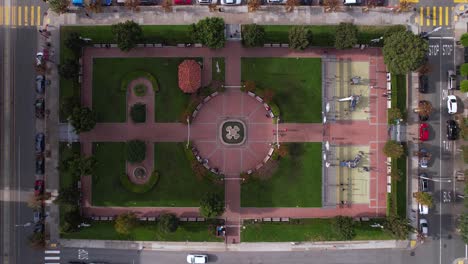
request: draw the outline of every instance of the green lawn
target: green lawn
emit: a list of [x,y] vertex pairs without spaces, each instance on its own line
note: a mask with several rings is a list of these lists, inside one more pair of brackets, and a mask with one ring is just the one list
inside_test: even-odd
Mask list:
[[[335,233],[332,223],[333,219],[291,219],[290,223],[253,223],[243,224],[247,227],[241,230],[241,242],[279,242],[302,241],[335,241],[339,240],[339,235]],[[381,223],[383,220],[373,220],[366,223],[356,223],[354,230],[355,232],[355,236],[352,240],[387,240],[392,239],[392,236],[381,229],[369,227],[371,226],[369,225],[377,222]]]
[[96,221],[91,223],[91,227],[81,229],[79,232],[69,233],[63,235],[62,238],[69,239],[87,239],[110,240],[123,240],[146,241],[180,241],[203,242],[221,242],[222,240],[214,235],[213,231],[215,227],[206,222],[193,222],[181,223],[176,231],[172,233],[162,233],[158,230],[156,222],[154,223],[142,223],[132,231],[130,235],[126,236],[117,233],[114,228],[114,222],[98,222]]
[[[216,58],[212,58],[212,80],[216,80],[223,81],[224,83],[225,77],[225,58],[223,57],[214,57]],[[219,73],[216,65],[217,62],[219,66]]]
[[402,173],[402,174],[399,181],[397,181],[396,186],[397,188],[396,192],[397,198],[397,214],[401,217],[406,218],[407,214],[406,210],[407,200],[407,193],[406,184],[407,180],[406,169],[407,169],[406,162],[407,157],[405,156],[404,156],[396,160],[396,163],[398,168]]
[[299,59],[293,58],[242,58],[242,81],[254,81],[258,90],[270,89],[274,91],[274,101],[279,107],[281,114],[281,119],[285,122],[321,123],[322,119],[322,68],[321,59],[317,58],[303,58]]
[[178,86],[178,65],[185,59],[181,58],[101,58],[94,59],[93,68],[93,108],[96,112],[98,122],[126,122],[126,92],[120,90],[122,78],[128,73],[140,70],[150,73],[156,78],[159,85],[159,91],[155,96],[155,121],[160,122],[176,122],[184,111],[189,101],[189,95],[183,93]]
[[241,189],[241,207],[322,207],[322,178],[321,159],[322,147],[321,143],[291,143],[289,146],[289,156],[280,160],[277,169],[270,178],[265,180],[251,179],[246,183],[242,184]]
[[[335,33],[338,26],[336,25],[315,25],[311,26],[306,26],[311,32],[312,37],[311,46],[330,47],[334,46],[335,38]],[[358,33],[357,37],[360,44],[369,44],[371,39],[375,39],[380,37],[384,35],[386,31],[392,27],[397,27],[403,30],[406,28],[400,24],[395,26],[358,26]],[[264,26],[266,35],[265,39],[265,43],[289,43],[288,33],[290,28],[294,25],[268,25]]]
[[96,206],[135,206],[139,207],[148,206],[177,206],[198,207],[200,198],[209,191],[219,191],[224,193],[224,189],[223,185],[217,185],[206,179],[199,180],[194,176],[189,163],[185,155],[183,143],[158,143],[154,145],[155,149],[155,167],[159,171],[160,177],[159,181],[151,191],[143,194],[138,194],[127,191],[121,184],[119,178],[120,174],[125,172],[125,143],[95,143],[93,147],[98,164],[95,174],[98,180],[93,183],[92,204]]
[[[70,158],[75,154],[80,155],[80,144],[81,143],[77,142],[72,143],[71,148],[68,147],[66,142],[60,142],[59,145],[59,165],[64,161]],[[60,181],[59,183],[61,188],[63,188],[67,187],[71,185],[73,181],[73,177],[69,171],[67,171],[59,170],[59,175]]]

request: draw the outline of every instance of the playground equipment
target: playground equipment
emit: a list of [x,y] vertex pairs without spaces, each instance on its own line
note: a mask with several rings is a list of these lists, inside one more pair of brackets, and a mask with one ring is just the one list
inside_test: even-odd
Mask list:
[[353,160],[344,160],[340,162],[340,167],[357,168],[357,167],[359,164],[364,155],[364,152],[360,151],[358,153]]
[[351,96],[339,99],[337,100],[340,102],[344,102],[349,101],[349,107],[350,111],[354,111],[358,102],[359,102],[360,98],[360,96],[356,95],[351,95]]

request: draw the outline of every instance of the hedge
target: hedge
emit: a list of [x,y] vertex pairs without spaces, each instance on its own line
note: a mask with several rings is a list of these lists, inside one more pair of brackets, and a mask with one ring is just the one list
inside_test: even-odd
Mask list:
[[126,144],[126,156],[127,160],[131,163],[138,163],[143,161],[146,157],[146,144],[144,141],[136,140],[131,140],[133,141],[128,141]]
[[121,85],[121,90],[122,92],[126,92],[128,88],[129,83],[134,80],[138,78],[144,78],[148,79],[151,83],[153,87],[153,90],[155,93],[159,91],[159,88],[157,80],[153,75],[145,71],[135,71],[128,73],[122,78]]
[[131,107],[130,114],[132,121],[136,123],[144,123],[146,120],[146,105],[141,103],[136,103]]
[[159,175],[158,171],[154,170],[151,174],[149,179],[146,183],[142,184],[136,184],[130,181],[129,177],[126,173],[122,173],[120,177],[120,181],[123,187],[129,191],[134,193],[138,193],[140,194],[145,193],[151,190],[156,184],[159,180]]

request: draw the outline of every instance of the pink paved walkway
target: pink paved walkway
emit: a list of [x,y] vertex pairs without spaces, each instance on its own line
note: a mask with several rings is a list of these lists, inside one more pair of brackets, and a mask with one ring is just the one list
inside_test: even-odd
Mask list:
[[[279,141],[284,142],[321,142],[328,141],[333,145],[370,145],[370,165],[372,169],[370,175],[370,204],[354,204],[349,208],[244,208],[240,208],[240,183],[237,177],[239,173],[253,166],[262,160],[269,148],[268,143],[276,141],[276,126],[265,116],[265,110],[253,99],[234,88],[228,88],[226,93],[219,95],[205,104],[191,126],[190,138],[203,157],[209,159],[210,166],[216,166],[226,174],[225,188],[226,211],[223,216],[227,221],[228,232],[227,243],[240,242],[240,227],[241,219],[270,217],[290,217],[294,218],[329,217],[338,215],[359,216],[383,216],[386,210],[386,176],[385,157],[381,152],[387,137],[386,130],[387,126],[386,99],[382,97],[383,89],[374,89],[370,91],[370,113],[367,121],[340,121],[323,126],[322,124],[304,124],[288,123],[279,125]],[[92,59],[101,57],[204,57],[203,85],[208,84],[211,77],[211,57],[224,57],[226,62],[226,86],[241,86],[241,57],[323,57],[326,51],[328,56],[356,61],[370,61],[370,80],[376,80],[376,87],[386,87],[386,70],[380,50],[371,48],[363,51],[356,49],[339,51],[332,49],[309,49],[299,52],[284,48],[256,48],[244,49],[238,42],[228,42],[225,48],[217,50],[202,48],[137,48],[129,52],[122,52],[117,49],[85,48],[83,60],[83,69],[84,73],[82,103],[92,108]],[[128,123],[101,123],[91,132],[81,134],[82,152],[86,155],[91,155],[91,142],[110,141],[121,142],[136,138],[151,142],[181,142],[187,139],[187,126],[179,123],[149,123],[135,125]],[[84,201],[85,214],[92,215],[112,216],[128,210],[135,211],[144,216],[156,216],[163,212],[172,212],[185,217],[198,216],[198,208],[145,208],[91,207],[90,202],[91,184],[90,177],[83,177]],[[243,147],[227,147],[220,144],[217,130],[221,121],[227,118],[239,118],[246,122],[248,130],[248,141]],[[146,105],[152,105],[155,100],[149,100]]]

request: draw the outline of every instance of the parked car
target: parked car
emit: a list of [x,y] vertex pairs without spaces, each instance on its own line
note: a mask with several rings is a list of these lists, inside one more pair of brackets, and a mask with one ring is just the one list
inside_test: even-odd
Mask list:
[[208,256],[203,254],[188,254],[187,257],[187,263],[194,263],[198,264],[207,263],[208,261]]
[[419,78],[419,92],[424,93],[428,93],[429,89],[429,83],[428,76],[424,75],[420,75]]
[[36,171],[35,169],[37,175],[43,175],[44,173],[45,166],[44,165],[44,156],[42,155],[37,155],[36,158]]
[[427,168],[431,157],[431,153],[426,149],[425,148],[421,148],[419,151],[418,155],[419,157],[419,166],[422,168]]
[[456,96],[452,95],[449,95],[447,98],[447,102],[448,112],[449,114],[453,114],[457,113],[457,100]]
[[37,135],[36,133],[35,144],[35,149],[36,153],[40,153],[44,152],[45,144],[45,137],[44,133],[38,133]]
[[425,173],[420,173],[419,175],[419,179],[420,191],[423,192],[428,192],[429,188],[429,184],[428,175]]
[[33,213],[33,222],[36,223],[40,222],[42,217],[42,213],[38,210],[34,210]]
[[44,94],[45,86],[45,76],[41,75],[37,75],[36,78],[36,92],[39,94]]
[[447,139],[450,140],[457,140],[458,136],[458,133],[459,129],[457,123],[453,120],[447,120]]
[[240,5],[242,2],[242,0],[221,0],[221,5]]
[[[104,6],[111,6],[112,4],[112,0],[101,0],[101,5]],[[95,3],[96,1],[100,1],[98,0],[92,0],[91,3]]]
[[44,189],[44,181],[42,180],[36,180],[35,183],[34,188],[34,192],[36,196],[41,195],[43,193]]
[[44,224],[39,222],[40,223],[36,223],[36,225],[34,227],[34,233],[42,233],[44,230]]
[[362,1],[360,0],[343,0],[343,4],[346,5],[361,5],[362,3]]
[[158,1],[156,0],[139,0],[140,5],[157,5],[158,3]]
[[449,90],[457,88],[456,87],[456,76],[454,71],[453,70],[449,70],[448,73],[448,81],[447,79],[448,84],[448,88]]
[[421,123],[420,126],[420,135],[419,137],[420,141],[427,141],[429,138],[429,127],[427,123]]
[[36,65],[38,66],[42,64],[44,59],[44,55],[43,52],[37,52],[36,55]]
[[190,5],[192,4],[191,0],[174,0],[174,4],[177,5]]
[[429,211],[429,209],[427,205],[418,204],[419,209],[419,213],[422,215],[427,215]]
[[419,226],[421,234],[425,236],[428,236],[428,223],[426,219],[422,218],[419,221]]
[[209,4],[207,5],[212,4],[217,4],[218,2],[218,0],[198,0],[198,3],[202,5],[205,4]]
[[267,3],[270,4],[286,4],[287,1],[285,0],[267,0]]
[[37,98],[35,102],[35,116],[40,119],[44,118],[45,109],[45,105],[44,98]]

